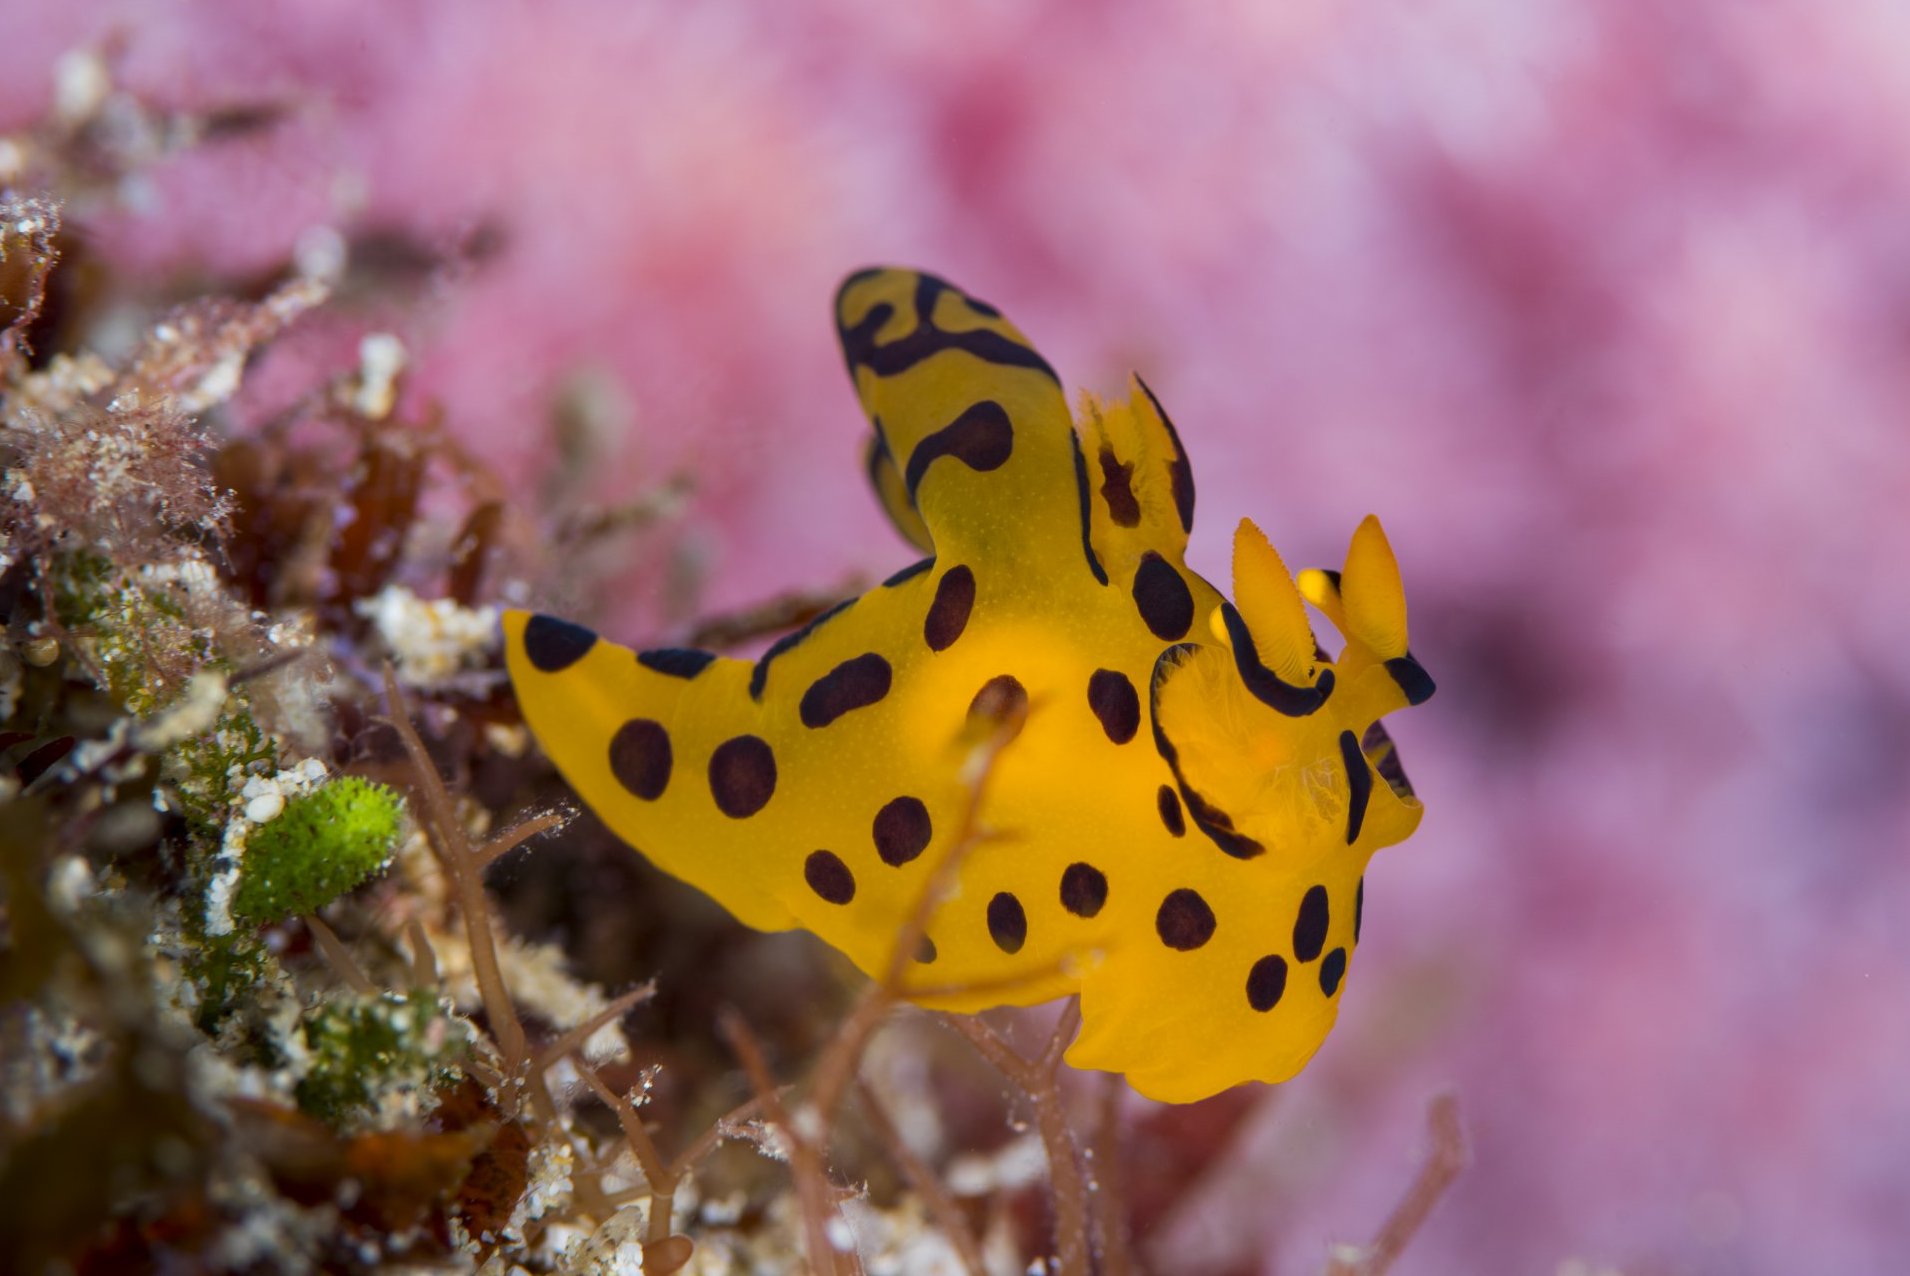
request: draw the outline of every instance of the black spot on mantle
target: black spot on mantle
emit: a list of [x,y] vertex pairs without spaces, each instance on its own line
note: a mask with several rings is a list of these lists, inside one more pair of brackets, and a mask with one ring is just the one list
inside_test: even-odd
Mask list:
[[533,667],[544,673],[558,673],[583,659],[598,641],[597,635],[588,628],[541,613],[530,616],[523,631],[522,640],[524,651]]
[[869,652],[841,663],[810,685],[803,694],[799,707],[799,715],[805,726],[814,729],[826,727],[845,714],[877,703],[887,696],[891,686],[892,671],[888,661],[878,653]]
[[1014,430],[1006,411],[995,400],[982,400],[968,406],[955,420],[921,439],[910,455],[905,475],[906,487],[912,500],[930,464],[943,457],[951,457],[977,472],[991,472],[1006,464],[1013,452]]
[[641,666],[663,675],[688,680],[693,679],[703,672],[716,658],[714,653],[697,649],[681,648],[659,648],[638,652],[636,659]]

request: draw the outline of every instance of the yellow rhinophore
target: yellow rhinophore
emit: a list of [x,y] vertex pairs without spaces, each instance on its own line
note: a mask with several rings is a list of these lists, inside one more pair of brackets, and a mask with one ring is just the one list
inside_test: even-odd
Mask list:
[[[984,817],[1012,838],[984,843],[960,860],[958,889],[935,910],[913,966],[926,1003],[965,1011],[1080,993],[1083,1027],[1067,1056],[1077,1066],[1123,1072],[1143,1095],[1184,1103],[1248,1080],[1283,1081],[1303,1067],[1331,1027],[1360,929],[1365,867],[1373,851],[1409,836],[1422,812],[1379,718],[1430,696],[1434,684],[1410,653],[1398,565],[1376,518],[1359,525],[1341,572],[1304,571],[1296,582],[1260,530],[1244,519],[1235,534],[1233,604],[1182,561],[1195,503],[1191,468],[1172,423],[1138,379],[1123,402],[1086,400],[1072,421],[1055,372],[1001,312],[929,274],[884,268],[852,275],[838,294],[836,320],[850,374],[874,429],[867,472],[898,529],[930,555],[748,662],[680,648],[633,652],[555,618],[512,611],[504,618],[509,668],[527,721],[559,769],[606,823],[663,869],[705,890],[751,927],[809,929],[877,976],[962,818],[966,728],[975,705],[1032,707],[1022,731],[998,758]],[[1302,597],[1339,627],[1346,644],[1333,660],[1315,642]]]

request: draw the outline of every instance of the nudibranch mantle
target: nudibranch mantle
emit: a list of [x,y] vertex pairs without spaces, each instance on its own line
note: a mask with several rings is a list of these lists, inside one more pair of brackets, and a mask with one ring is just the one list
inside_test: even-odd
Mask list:
[[[704,890],[752,928],[811,930],[878,978],[969,800],[962,769],[976,735],[973,715],[1026,708],[1024,729],[998,756],[983,817],[1009,837],[980,844],[960,862],[958,889],[937,908],[910,971],[925,1003],[962,1012],[1081,994],[1082,1030],[1066,1056],[1074,1066],[1122,1072],[1144,1096],[1193,1102],[1246,1080],[1284,1081],[1306,1064],[1332,1025],[1360,928],[1365,867],[1373,851],[1409,836],[1422,813],[1380,718],[1432,694],[1432,681],[1410,653],[1397,563],[1376,519],[1359,525],[1342,571],[1290,574],[1262,533],[1243,519],[1234,538],[1232,603],[1182,561],[1195,503],[1191,466],[1172,423],[1138,378],[1124,403],[1085,399],[1077,423],[1051,367],[997,309],[926,273],[883,268],[851,275],[837,296],[836,321],[854,387],[874,427],[866,468],[893,522],[928,555],[749,662],[681,648],[634,652],[551,616],[506,614],[508,667],[528,724],[556,765],[605,823],[664,870]],[[1340,629],[1345,646],[1334,660],[1314,641],[1302,597]]]

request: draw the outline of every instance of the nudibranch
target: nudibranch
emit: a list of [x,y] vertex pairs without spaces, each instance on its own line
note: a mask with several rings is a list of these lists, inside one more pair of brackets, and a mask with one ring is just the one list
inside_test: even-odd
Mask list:
[[[910,966],[927,1004],[963,1012],[1080,994],[1082,1029],[1065,1057],[1077,1067],[1123,1072],[1144,1096],[1190,1102],[1248,1080],[1284,1081],[1305,1065],[1332,1026],[1360,931],[1365,867],[1374,851],[1408,837],[1422,812],[1380,718],[1431,696],[1434,684],[1410,652],[1398,563],[1372,516],[1355,530],[1342,570],[1290,573],[1261,531],[1243,519],[1234,538],[1232,603],[1182,561],[1196,501],[1189,459],[1162,406],[1137,377],[1125,402],[1085,399],[1074,421],[1053,368],[997,309],[926,273],[877,268],[850,276],[835,301],[841,349],[873,431],[866,468],[894,524],[927,555],[748,661],[677,647],[634,652],[553,617],[511,611],[504,620],[509,670],[527,723],[564,776],[607,825],[664,870],[704,890],[752,928],[810,930],[878,977],[967,806],[973,713],[1026,709],[1024,729],[996,758],[983,817],[1010,835],[967,853]],[[1303,603],[1328,617],[1345,641],[1336,659],[1316,643]]]

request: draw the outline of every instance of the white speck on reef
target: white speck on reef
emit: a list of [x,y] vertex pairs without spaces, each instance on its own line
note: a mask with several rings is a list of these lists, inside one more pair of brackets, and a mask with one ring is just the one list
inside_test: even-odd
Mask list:
[[390,585],[373,597],[359,601],[354,610],[371,621],[396,661],[399,680],[407,686],[430,687],[443,684],[465,670],[481,667],[500,641],[496,607],[467,608],[448,598],[424,600],[403,586]]

